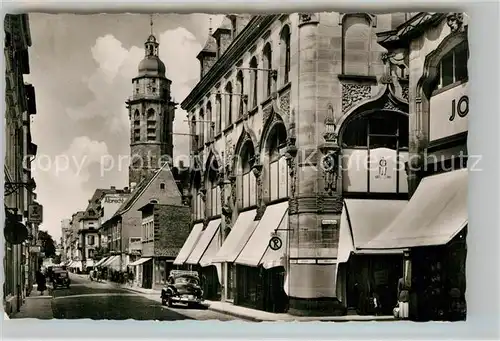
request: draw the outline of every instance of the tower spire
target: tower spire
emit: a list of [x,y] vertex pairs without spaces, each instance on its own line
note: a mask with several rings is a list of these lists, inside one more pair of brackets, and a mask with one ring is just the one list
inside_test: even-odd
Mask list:
[[150,34],[153,35],[153,14],[150,14]]

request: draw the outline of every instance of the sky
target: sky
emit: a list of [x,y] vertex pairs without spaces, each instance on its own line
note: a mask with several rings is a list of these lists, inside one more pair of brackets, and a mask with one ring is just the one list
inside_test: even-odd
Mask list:
[[[30,74],[25,76],[25,81],[34,85],[36,94],[37,114],[32,117],[32,140],[38,147],[37,157],[32,166],[32,172],[37,184],[37,201],[45,208],[41,230],[47,230],[57,242],[61,235],[61,220],[67,218],[77,211],[85,209],[95,189],[113,186],[120,188],[128,186],[128,165],[125,161],[119,162],[119,155],[130,156],[130,134],[128,114],[125,102],[133,93],[131,79],[137,75],[137,66],[144,56],[144,43],[150,33],[150,16],[143,14],[51,14],[31,13],[29,18],[32,41],[30,49]],[[199,61],[195,58],[207,40],[211,17],[213,27],[217,27],[223,19],[222,15],[193,14],[189,15],[165,14],[154,14],[153,19],[153,31],[160,43],[159,54],[167,69],[166,75],[172,82],[172,96],[177,103],[182,102],[199,80]],[[174,158],[188,154],[188,136],[174,135]],[[188,133],[186,113],[178,107],[175,114],[174,133]]]

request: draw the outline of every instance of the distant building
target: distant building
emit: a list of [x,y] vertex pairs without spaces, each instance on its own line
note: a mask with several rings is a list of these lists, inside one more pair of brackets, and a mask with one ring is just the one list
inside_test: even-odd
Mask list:
[[142,251],[141,258],[128,265],[135,269],[135,283],[138,287],[159,289],[166,284],[170,271],[174,269],[173,262],[189,234],[190,230],[190,207],[183,205],[167,205],[151,202],[138,209],[142,212]]

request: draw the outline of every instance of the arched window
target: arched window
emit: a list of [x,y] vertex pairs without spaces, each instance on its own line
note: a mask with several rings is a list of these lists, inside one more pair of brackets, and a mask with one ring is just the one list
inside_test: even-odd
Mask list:
[[342,73],[348,75],[360,75],[365,76],[369,75],[370,71],[369,65],[370,59],[372,34],[371,29],[371,24],[367,16],[363,14],[351,14],[344,17],[342,25],[342,33],[343,37],[342,42]]
[[134,125],[133,138],[134,142],[136,142],[140,141],[140,115],[139,110],[135,110],[134,115]]
[[408,191],[407,175],[403,166],[409,159],[408,149],[409,131],[409,120],[406,114],[393,111],[369,111],[346,122],[339,134],[341,144],[343,149],[342,158],[342,189],[344,193],[389,193],[406,195]]
[[216,131],[218,135],[221,131],[222,127],[222,120],[221,101],[221,95],[219,94],[217,95],[216,96],[216,117],[217,121],[216,126]]
[[251,95],[251,105],[252,109],[256,108],[258,104],[258,72],[257,67],[258,69],[258,63],[256,57],[252,57],[250,64],[251,72],[251,82],[252,86]]
[[268,167],[269,195],[271,201],[288,197],[288,171],[285,157],[281,155],[281,150],[286,144],[287,133],[284,124],[277,124],[272,130],[267,141],[266,148],[267,146]]
[[343,148],[361,148],[374,149],[382,147],[397,150],[408,150],[409,126],[408,116],[394,112],[386,111],[380,111],[360,116],[347,123],[347,125],[341,133],[341,143]]
[[213,121],[212,112],[212,107],[211,102],[208,102],[206,107],[207,117],[207,125],[209,128],[209,132],[208,136],[210,141],[214,138],[215,134],[215,129],[214,131],[215,126],[215,122]]
[[227,105],[226,104],[227,116],[226,127],[229,127],[233,122],[232,117],[233,119],[233,90],[232,83],[228,82],[225,88],[226,95],[225,93],[225,95],[227,99],[226,101]]
[[264,48],[263,52],[264,62],[264,68],[269,71],[265,71],[267,75],[266,80],[265,91],[265,97],[266,99],[271,95],[272,91],[272,72],[269,70],[272,70],[272,51],[271,44],[267,43]]
[[208,178],[207,185],[207,197],[209,204],[209,211],[211,216],[217,215],[221,213],[220,196],[220,189],[218,185],[218,176],[219,166],[216,160],[212,158],[212,162],[209,163],[208,174],[207,173]]
[[239,102],[238,109],[239,107],[238,113],[238,117],[239,117],[243,116],[244,106],[243,100],[244,88],[244,83],[243,72],[240,70],[237,75],[237,90],[239,95],[238,104]]
[[147,110],[147,140],[150,141],[155,141],[156,139],[156,127],[155,110],[151,108]]
[[199,123],[198,125],[199,129],[199,133],[198,148],[202,148],[205,141],[204,139],[205,137],[204,138],[205,131],[204,133],[205,123],[205,117],[204,110],[202,109],[200,109],[199,114]]
[[281,58],[282,78],[281,76],[282,81],[282,85],[288,84],[289,80],[290,66],[290,37],[291,35],[289,26],[285,25],[282,29],[280,37],[281,39]]
[[241,150],[238,171],[238,179],[239,184],[238,189],[238,200],[240,208],[246,208],[251,206],[256,205],[256,180],[254,175],[252,171],[252,166],[254,162],[255,153],[253,145],[251,142],[246,142]]
[[438,73],[436,85],[436,90],[440,90],[440,89],[464,82],[468,80],[468,71],[467,67],[468,55],[468,45],[466,41],[463,41],[454,47],[454,48],[444,55],[438,65]]
[[191,119],[190,133],[191,137],[191,150],[193,151],[197,148],[197,144],[196,125],[196,118],[194,114]]

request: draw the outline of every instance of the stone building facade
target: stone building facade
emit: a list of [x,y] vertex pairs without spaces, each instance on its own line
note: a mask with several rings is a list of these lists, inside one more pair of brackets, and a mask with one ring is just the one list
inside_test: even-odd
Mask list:
[[9,314],[19,309],[25,296],[31,291],[38,255],[32,252],[31,246],[35,246],[37,242],[38,225],[41,221],[33,222],[29,220],[29,208],[37,197],[34,192],[36,185],[31,173],[31,163],[37,152],[37,146],[32,142],[30,128],[31,115],[36,115],[35,91],[33,86],[24,82],[24,75],[29,74],[30,70],[28,49],[31,45],[31,39],[28,15],[24,14],[15,15],[7,14],[4,19],[5,43],[4,47],[5,63],[5,102],[6,106],[5,117],[5,153],[4,176],[5,180],[4,189],[5,228],[4,233],[6,240],[4,247],[5,252],[4,265],[5,277],[3,302],[5,311]]
[[466,13],[432,13],[422,12],[395,29],[379,34],[379,43],[388,49],[390,56],[404,56],[409,69],[409,134],[410,159],[407,164],[410,199],[407,206],[382,233],[364,246],[369,249],[380,250],[397,247],[405,249],[403,276],[406,288],[411,290],[409,318],[420,321],[433,320],[466,320],[466,288],[465,267],[467,250],[466,239],[468,224],[467,194],[468,190],[468,160],[473,168],[476,161],[468,156],[467,149],[469,99],[468,64],[469,56],[468,35],[469,19]]
[[[366,168],[350,169],[344,162],[358,158],[387,159],[408,158],[408,71],[404,61],[389,62],[387,49],[377,43],[377,33],[390,30],[405,22],[413,13],[376,14],[366,13],[296,13],[242,17],[234,15],[227,16],[218,30],[211,35],[199,56],[203,77],[180,106],[189,113],[191,123],[193,168],[192,185],[193,229],[190,238],[174,263],[216,268],[223,300],[271,311],[287,310],[294,314],[338,314],[346,308],[342,285],[337,283],[338,269],[339,228],[346,198],[357,199],[403,201],[407,199],[406,172],[396,169],[395,163],[389,165],[391,174],[377,183],[376,173],[371,175]],[[386,121],[396,128],[386,139],[370,144],[366,120],[371,114],[383,128]],[[232,40],[229,45],[217,45],[217,36]],[[397,147],[400,135],[406,134],[406,146]],[[271,250],[271,239],[281,241],[275,250]]]

